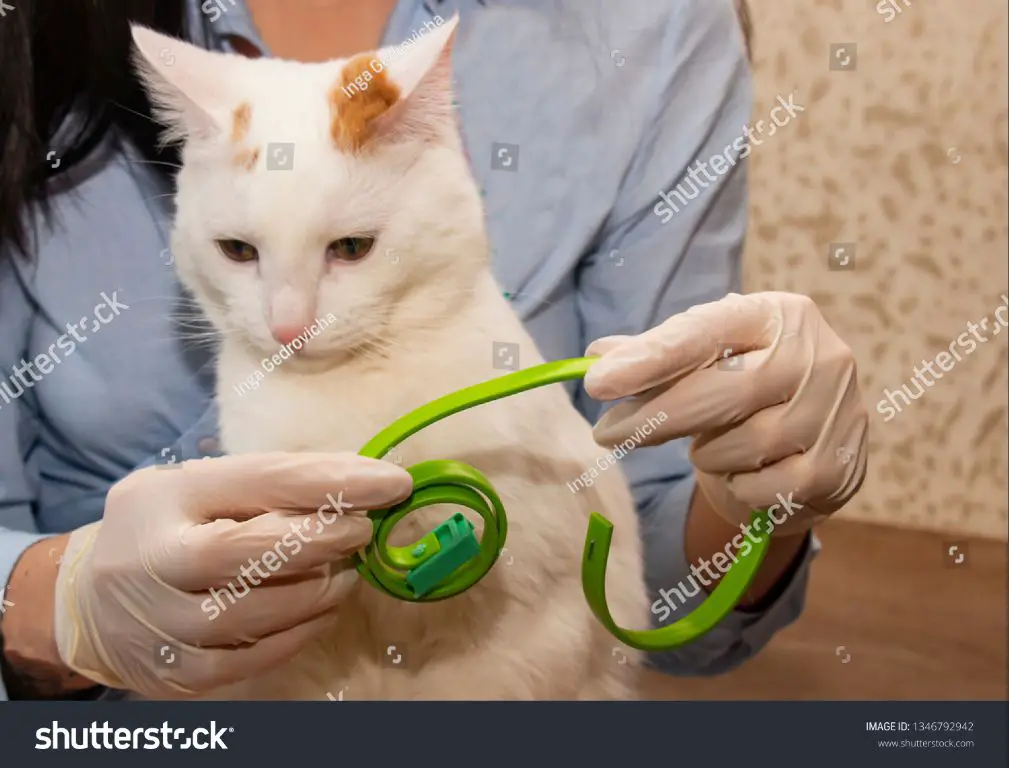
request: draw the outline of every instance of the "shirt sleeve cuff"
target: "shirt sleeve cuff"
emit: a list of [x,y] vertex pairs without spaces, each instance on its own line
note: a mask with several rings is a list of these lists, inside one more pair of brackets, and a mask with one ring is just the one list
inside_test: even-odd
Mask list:
[[[0,529],[0,596],[0,623],[2,623],[4,612],[15,607],[17,602],[16,595],[7,594],[6,588],[13,570],[21,556],[29,546],[47,537],[49,535]],[[8,696],[1,673],[0,676],[0,701],[8,701]]]
[[[4,587],[4,594],[13,605],[7,604],[7,608],[15,607],[17,602],[15,597],[6,593],[6,586],[17,562],[29,546],[53,535],[12,531],[0,529],[0,586]],[[123,693],[98,686],[96,687],[65,696],[67,700],[81,700],[114,699],[122,698]],[[0,701],[8,701],[9,697],[1,671],[0,674]],[[3,619],[0,614],[0,625]],[[2,652],[2,644],[0,644],[0,652]],[[0,670],[4,667],[0,663]]]
[[[796,620],[804,606],[810,563],[821,548],[819,540],[811,533],[792,569],[782,577],[786,581],[777,589],[778,597],[759,611],[733,611],[713,630],[689,644],[668,652],[649,654],[648,665],[659,671],[676,676],[698,676],[720,674],[735,668],[759,652],[776,633]],[[674,622],[697,608],[708,595],[700,581],[692,575],[685,551],[685,523],[696,483],[692,472],[672,487],[656,509],[644,519],[644,531],[646,574],[654,626],[661,627]]]

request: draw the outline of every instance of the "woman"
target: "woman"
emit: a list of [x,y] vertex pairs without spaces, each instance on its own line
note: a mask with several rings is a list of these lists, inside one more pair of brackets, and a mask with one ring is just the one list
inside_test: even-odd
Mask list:
[[[249,595],[250,608],[194,627],[189,597],[199,598],[262,548],[249,534],[276,540],[270,506],[284,502],[312,512],[337,480],[358,507],[386,506],[409,494],[410,478],[397,467],[348,455],[234,456],[199,463],[184,475],[149,467],[217,453],[209,353],[187,343],[171,319],[179,293],[167,247],[174,154],[157,151],[148,105],[130,72],[128,19],[234,54],[322,61],[405,40],[413,31],[459,12],[463,23],[453,51],[461,127],[484,198],[497,275],[548,360],[601,353],[575,402],[589,420],[599,420],[610,401],[649,391],[608,411],[595,428],[600,443],[623,442],[651,407],[671,415],[648,439],[656,447],[630,453],[622,463],[639,505],[656,623],[674,620],[701,603],[720,559],[735,546],[752,507],[774,505],[774,531],[767,557],[744,603],[709,636],[653,661],[671,674],[712,674],[743,662],[798,615],[815,542],[809,528],[848,502],[864,478],[866,417],[858,395],[851,354],[805,297],[782,294],[732,295],[745,228],[745,168],[751,95],[745,47],[730,0],[623,3],[617,11],[549,8],[530,13],[478,0],[305,4],[263,0],[151,1],[106,0],[72,7],[40,0],[0,24],[4,71],[23,74],[0,81],[0,142],[5,152],[0,188],[0,363],[10,373],[0,395],[0,584],[7,584],[0,630],[5,695],[18,698],[96,696],[106,687],[158,689],[167,695],[206,690],[269,667],[292,653],[336,612],[349,581],[311,564],[333,561],[368,542],[370,527],[346,518],[315,542],[298,580],[265,584]],[[60,562],[87,555],[89,577],[69,584]],[[177,574],[171,586],[146,577],[150,572]]]

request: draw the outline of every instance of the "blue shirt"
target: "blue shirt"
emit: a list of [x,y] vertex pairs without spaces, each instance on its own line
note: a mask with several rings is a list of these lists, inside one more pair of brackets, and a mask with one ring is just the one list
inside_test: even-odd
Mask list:
[[[627,0],[621,3],[540,4],[522,0],[399,1],[388,24],[383,45],[399,43],[436,16],[462,15],[453,61],[461,128],[476,180],[483,192],[495,274],[547,360],[576,357],[598,336],[641,333],[672,315],[738,288],[739,259],[746,228],[746,163],[740,160],[670,217],[658,194],[674,188],[698,159],[722,153],[738,139],[751,111],[752,85],[732,0]],[[87,161],[53,182],[55,217],[47,227],[33,210],[25,214],[34,237],[34,262],[27,267],[6,249],[0,263],[0,586],[28,544],[101,518],[108,487],[140,465],[216,454],[217,415],[212,401],[213,373],[209,349],[188,342],[178,320],[181,291],[167,256],[172,187],[132,150],[112,136]],[[628,454],[621,462],[638,503],[651,599],[689,579],[683,543],[684,521],[695,484],[686,439]],[[801,611],[812,544],[774,603],[761,613],[734,612],[718,628],[691,645],[651,659],[660,669],[677,674],[705,674],[728,670],[753,654]],[[232,35],[265,49],[243,3],[188,0],[188,34],[193,43],[228,51]],[[572,386],[574,403],[593,422],[602,407]],[[703,591],[668,616],[671,622],[699,605]]]

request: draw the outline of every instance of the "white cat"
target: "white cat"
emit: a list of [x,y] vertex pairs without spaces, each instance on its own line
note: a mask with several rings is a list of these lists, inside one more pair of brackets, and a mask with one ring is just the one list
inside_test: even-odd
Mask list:
[[[491,351],[494,340],[514,342],[526,367],[543,361],[491,274],[480,197],[465,161],[452,107],[450,59],[455,18],[401,49],[314,65],[211,53],[141,28],[133,29],[141,72],[172,138],[185,140],[172,247],[178,274],[222,335],[218,382],[222,446],[227,453],[275,451],[358,451],[378,430],[431,399],[496,376]],[[427,605],[398,601],[359,581],[339,608],[339,627],[280,669],[212,693],[210,699],[321,699],[340,690],[346,699],[614,699],[635,697],[639,657],[616,641],[592,615],[581,590],[580,564],[589,511],[599,511],[615,523],[607,590],[614,618],[622,627],[646,628],[648,620],[637,516],[619,467],[604,473],[592,487],[573,494],[566,484],[605,455],[561,385],[551,385],[454,415],[408,438],[396,451],[405,466],[428,459],[458,459],[487,474],[508,510],[507,552],[482,582],[458,597]],[[398,525],[393,544],[414,542],[456,510],[428,508]],[[258,388],[241,387],[280,346],[299,334],[312,338],[257,380]],[[394,647],[402,668],[388,663]],[[467,512],[481,534],[483,521]]]

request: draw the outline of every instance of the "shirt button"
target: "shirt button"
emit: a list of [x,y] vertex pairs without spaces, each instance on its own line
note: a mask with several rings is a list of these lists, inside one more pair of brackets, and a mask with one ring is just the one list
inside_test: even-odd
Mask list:
[[213,436],[207,436],[200,439],[197,444],[197,448],[201,456],[216,456],[220,454],[220,444],[218,439]]

